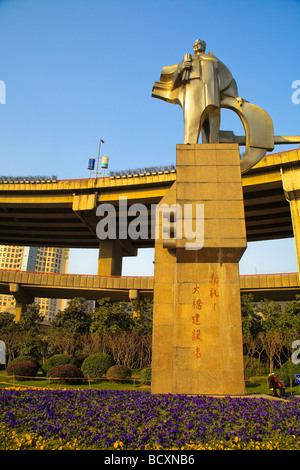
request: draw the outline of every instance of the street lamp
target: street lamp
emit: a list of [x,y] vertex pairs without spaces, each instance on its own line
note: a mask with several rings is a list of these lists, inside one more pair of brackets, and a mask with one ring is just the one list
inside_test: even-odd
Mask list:
[[104,142],[101,138],[99,141],[98,153],[97,162],[96,170],[95,179],[97,179],[98,173],[98,167],[99,163],[100,151],[101,143],[105,143]]
[[[95,179],[97,179],[98,175],[99,160],[100,156],[100,151],[101,143],[105,143],[104,142],[101,138],[99,141],[98,153],[95,174]],[[102,175],[103,177],[105,173],[105,169],[109,168],[108,167],[108,157],[105,155],[106,156],[102,157],[101,168],[103,169],[103,173]],[[95,160],[94,158],[90,158],[88,162],[88,170],[90,170],[90,178],[95,166]]]

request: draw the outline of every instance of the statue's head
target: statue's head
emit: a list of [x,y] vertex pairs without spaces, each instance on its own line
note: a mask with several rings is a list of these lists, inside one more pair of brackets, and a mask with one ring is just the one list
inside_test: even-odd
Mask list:
[[195,54],[205,52],[206,48],[206,42],[202,40],[198,39],[195,42],[193,47],[194,49]]

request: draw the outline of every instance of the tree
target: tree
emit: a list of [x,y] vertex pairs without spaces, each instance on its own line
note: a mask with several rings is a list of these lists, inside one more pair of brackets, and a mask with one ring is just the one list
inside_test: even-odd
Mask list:
[[91,321],[91,314],[86,311],[86,299],[81,297],[79,298],[75,298],[69,301],[67,307],[63,311],[59,311],[55,317],[51,324],[51,331],[58,330],[79,335],[88,332],[90,327]]
[[9,358],[9,361],[13,360],[15,353],[19,347],[21,336],[23,336],[23,333],[20,333],[18,324],[14,320],[14,315],[7,312],[2,312],[4,313],[0,313],[0,339],[5,343]]
[[282,335],[280,331],[267,330],[259,333],[258,337],[265,352],[268,358],[269,362],[270,373],[272,373],[274,369],[274,363],[275,357],[278,357],[278,355],[282,349]]
[[285,306],[283,313],[280,320],[279,325],[282,331],[285,331],[290,338],[289,348],[291,348],[292,342],[300,337],[300,296],[296,294],[296,298],[294,301],[288,302]]
[[133,329],[138,335],[142,335],[151,336],[152,334],[153,320],[153,302],[148,299],[144,299],[140,300],[136,300],[132,301],[132,308],[134,313],[133,320]]
[[69,301],[67,306],[63,311],[59,311],[52,322],[49,334],[49,341],[54,350],[62,354],[74,355],[76,351],[80,348],[81,336],[87,334],[89,330],[91,322],[91,314],[86,311],[86,299],[79,297]]
[[16,329],[16,325],[17,325],[14,321],[14,315],[10,313],[6,312],[2,312],[4,313],[0,313],[0,335],[6,334],[11,332]]
[[49,337],[44,334],[40,334],[38,337],[39,349],[42,361],[42,364],[44,364],[48,356],[50,348],[50,344]]
[[39,314],[39,306],[33,303],[27,307],[27,311],[22,313],[18,326],[19,332],[23,333],[21,337],[22,340],[21,345],[21,353],[27,355],[37,358],[40,356],[40,352],[39,335],[40,325],[43,319],[43,316]]
[[298,325],[300,321],[300,295],[296,295],[295,298],[295,300],[291,301],[286,304],[285,311],[288,312],[293,313],[293,314],[297,319]]
[[246,359],[248,366],[248,368],[251,368],[255,363],[257,366],[257,360],[261,365],[262,368],[261,357],[262,353],[264,349],[262,342],[259,337],[259,333],[257,336],[247,336],[244,340],[245,353],[247,357],[244,358]]
[[278,321],[278,329],[282,332],[284,339],[283,350],[283,354],[287,359],[291,359],[292,352],[292,345],[294,341],[300,338],[300,296],[296,296],[296,300],[287,303],[284,308],[282,313]]
[[103,339],[103,335],[99,334],[95,335],[91,335],[90,333],[86,333],[83,335],[81,335],[80,340],[79,348],[81,353],[83,357],[86,357],[92,354],[97,353],[106,353],[107,351],[106,343]]
[[123,331],[130,331],[134,324],[130,310],[128,308],[127,304],[123,303],[111,302],[109,298],[104,298],[97,301],[99,306],[92,315],[92,322],[90,327],[90,331],[92,335],[97,334],[104,334],[117,333]]
[[256,337],[259,332],[261,331],[262,327],[262,317],[256,311],[256,306],[253,300],[253,294],[245,294],[241,296],[241,304],[242,324],[242,328],[244,341],[248,341],[251,338]]
[[52,349],[56,351],[61,354],[70,355],[74,355],[76,350],[77,350],[81,335],[69,331],[65,328],[51,328],[49,335],[49,345],[51,345]]
[[300,331],[300,297],[296,295],[296,300],[291,302],[286,303],[284,308],[277,302],[265,300],[261,303],[262,325],[264,333],[261,337],[262,344],[270,362],[270,370],[272,373],[275,360],[281,366],[283,357],[290,358],[292,353],[292,344],[295,339],[298,339]]
[[25,331],[28,332],[30,331],[34,333],[38,333],[40,325],[41,324],[43,320],[43,316],[39,314],[39,307],[37,304],[33,303],[27,307],[27,310],[21,314],[21,317],[18,323],[18,326],[21,331]]
[[298,364],[293,364],[293,362],[289,360],[282,365],[280,369],[279,378],[285,380],[285,375],[290,383],[290,387],[292,393],[292,387],[295,380],[295,374],[299,374],[300,372],[300,365]]
[[132,369],[139,369],[145,367],[149,367],[151,364],[151,350],[152,342],[150,336],[143,335],[141,336],[133,331],[124,331],[113,334],[113,333],[105,335],[104,340],[106,347],[106,351],[111,354],[116,364],[126,366]]
[[267,299],[266,299],[260,303],[260,312],[262,316],[262,327],[263,331],[276,331],[280,330],[279,325],[280,325],[280,321],[282,314],[282,308],[280,303]]

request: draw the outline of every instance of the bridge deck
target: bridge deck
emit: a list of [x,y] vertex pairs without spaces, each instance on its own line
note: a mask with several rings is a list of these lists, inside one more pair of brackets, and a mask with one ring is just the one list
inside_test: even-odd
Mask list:
[[[176,180],[176,171],[139,174],[120,177],[112,177],[93,179],[63,180],[44,182],[0,182],[0,244],[31,246],[47,246],[73,248],[98,248],[99,242],[95,230],[100,218],[96,216],[96,208],[101,203],[113,203],[117,208],[120,197],[127,197],[129,205],[135,203],[144,203],[150,212],[151,204],[157,204]],[[268,155],[257,165],[243,176],[244,201],[247,237],[248,241],[293,237],[293,229],[289,205],[284,194],[281,172],[282,168],[300,164],[300,150],[296,150]],[[153,247],[155,242],[150,236],[146,239],[131,240],[135,247]]]
[[[109,297],[113,300],[119,301],[124,300],[129,301],[129,290],[138,290],[140,298],[153,298],[154,277],[131,277],[64,274],[29,272],[14,270],[0,270],[0,295],[11,295],[10,284],[18,284],[23,291],[28,295],[33,297],[48,298],[57,298],[70,299],[76,297],[83,297],[88,300],[97,300],[104,297]],[[261,300],[265,298],[276,300],[294,300],[296,294],[300,294],[300,285],[298,273],[283,273],[279,274],[271,274],[249,275],[240,276],[240,283],[241,293],[252,293],[255,300]]]

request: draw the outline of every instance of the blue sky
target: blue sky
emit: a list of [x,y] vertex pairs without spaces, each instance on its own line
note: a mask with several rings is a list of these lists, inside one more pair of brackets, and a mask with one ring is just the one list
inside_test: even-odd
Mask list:
[[[300,17],[300,2],[296,0],[209,1],[191,0],[112,0],[108,1],[97,0],[0,0],[0,32],[1,54],[0,80],[6,84],[6,104],[0,104],[0,137],[1,174],[6,176],[37,175],[56,175],[59,179],[88,177],[87,162],[90,157],[97,156],[99,138],[105,140],[100,155],[107,154],[110,160],[110,170],[117,170],[175,163],[175,145],[183,141],[182,113],[179,107],[151,98],[153,82],[159,79],[162,66],[178,63],[186,52],[191,52],[195,38],[205,39],[208,51],[212,51],[228,66],[237,82],[240,96],[265,109],[273,118],[275,135],[300,135],[300,106],[292,103],[292,82],[300,79],[299,53],[300,49],[299,21]],[[294,239],[249,244],[240,264],[241,273],[293,272],[297,270]],[[82,250],[71,253],[69,272],[96,273],[97,252]],[[152,252],[147,251],[136,258],[125,258],[123,275],[138,274],[151,275],[153,271]],[[222,114],[222,129],[243,133],[242,127],[236,115],[227,111]],[[284,150],[277,146],[275,151]]]

